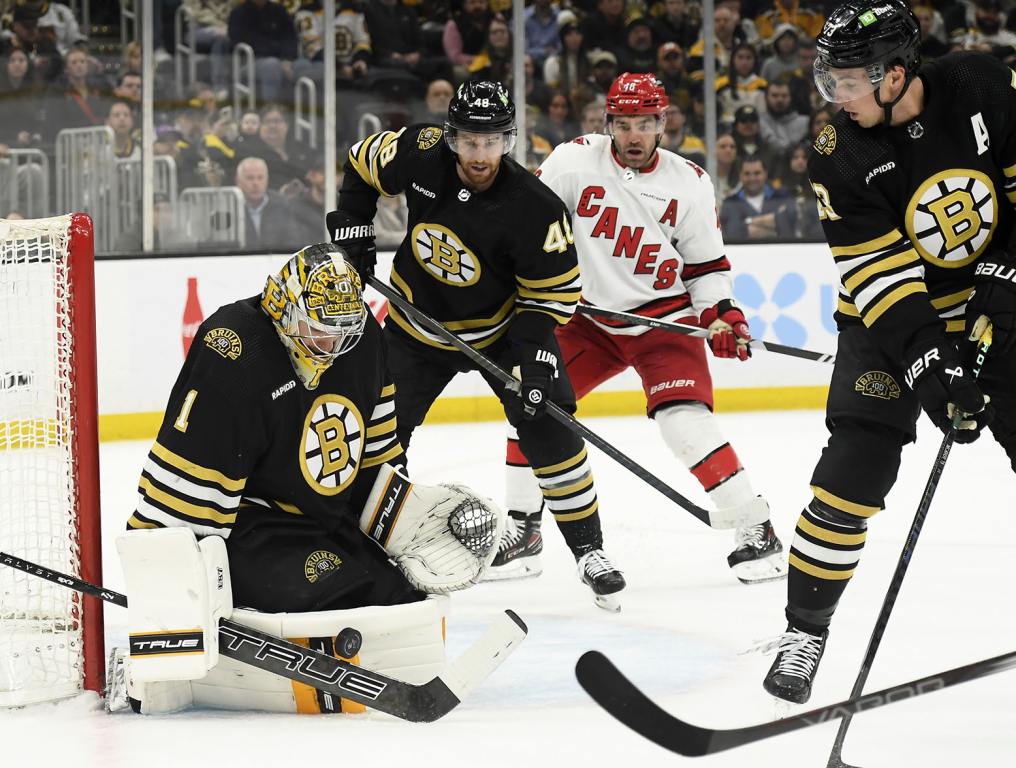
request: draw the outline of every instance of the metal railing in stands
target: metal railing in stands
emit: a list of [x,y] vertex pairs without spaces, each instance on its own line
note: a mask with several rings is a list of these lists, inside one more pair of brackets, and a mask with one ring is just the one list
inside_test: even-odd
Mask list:
[[26,218],[39,218],[51,215],[50,206],[49,161],[45,153],[38,149],[10,149],[0,160],[0,214],[5,216],[11,212],[16,211]]
[[[234,114],[239,118],[245,109],[255,109],[256,97],[255,58],[252,47],[245,43],[239,43],[234,46],[232,54],[233,93],[234,105]],[[246,105],[242,105],[242,98],[246,97]]]
[[115,236],[112,197],[114,193],[114,178],[113,131],[107,126],[85,128],[65,129],[57,134],[55,151],[56,211],[81,211],[89,214],[94,221],[95,244],[96,253],[111,251]]
[[[120,33],[121,45],[125,46],[130,42],[135,41],[140,39],[138,28],[138,15],[133,0],[120,0],[120,11],[121,15],[120,28]],[[82,18],[85,30],[85,35],[89,34],[89,27]],[[84,0],[84,4],[87,9],[88,4],[88,0]]]
[[[111,241],[115,244],[119,235],[125,232],[140,232],[140,214],[142,163],[140,158],[115,160],[115,211],[113,215],[113,222],[116,232]],[[177,170],[174,158],[166,154],[154,157],[154,193],[167,196],[168,200],[175,203],[177,196]]]
[[300,77],[295,84],[294,103],[295,110],[294,121],[294,139],[305,144],[313,149],[317,149],[317,91],[316,84],[310,77]]
[[245,249],[246,243],[246,225],[243,193],[236,187],[192,187],[181,191],[177,204],[178,217],[177,222],[182,225],[186,239],[199,247],[209,244]]
[[372,113],[366,112],[360,116],[358,123],[358,128],[357,139],[359,139],[381,131],[382,125],[380,118]]
[[174,63],[174,69],[177,94],[178,98],[184,98],[187,92],[187,88],[197,80],[197,68],[199,56],[197,52],[196,38],[198,26],[195,22],[193,13],[187,5],[182,5],[176,9],[174,17],[175,40]]

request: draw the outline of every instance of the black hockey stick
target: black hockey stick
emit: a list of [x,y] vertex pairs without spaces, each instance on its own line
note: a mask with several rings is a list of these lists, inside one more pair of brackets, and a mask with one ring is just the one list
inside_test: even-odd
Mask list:
[[1007,670],[1016,667],[1016,651],[1008,653],[886,688],[877,692],[853,698],[796,715],[751,726],[727,729],[710,729],[694,725],[671,715],[652,701],[622,673],[599,651],[587,651],[576,663],[576,675],[580,684],[597,703],[623,724],[647,739],[666,749],[688,757],[698,757],[730,749],[800,729],[829,722],[837,718],[848,718],[860,713]]
[[[585,426],[570,414],[548,400],[545,405],[548,415],[577,433],[676,504],[710,527],[731,528],[739,524],[727,525],[713,518],[713,514],[691,501]],[[475,363],[486,370],[508,386],[517,390],[520,384],[517,379],[483,354],[459,338],[440,323],[408,301],[388,285],[371,274],[367,279],[369,284],[394,304],[430,327],[444,339],[456,347]]]
[[[869,674],[907,571],[920,534],[952,448],[962,414],[957,412],[948,431],[943,438],[921,498],[870,638],[861,666],[850,693],[851,698],[859,697]],[[827,764],[827,768],[856,768],[842,761],[843,743],[853,717],[848,713],[841,720]],[[992,333],[990,323],[978,339],[975,362],[972,371],[974,378],[978,378],[992,341]]]
[[[589,316],[617,320],[702,338],[708,338],[708,330],[700,327],[662,320],[622,311],[610,310],[584,304],[579,304],[576,311]],[[824,363],[835,363],[835,354],[823,353],[755,339],[748,342],[748,347],[754,350],[761,350]]]
[[[371,671],[350,662],[309,649],[228,619],[219,620],[219,652],[224,656],[402,719],[414,722],[432,722],[442,717],[456,707],[467,694],[493,672],[526,636],[527,627],[513,611],[506,610],[484,635],[437,676],[424,684],[414,685]],[[0,563],[77,591],[126,608],[127,600],[125,595],[0,551]]]

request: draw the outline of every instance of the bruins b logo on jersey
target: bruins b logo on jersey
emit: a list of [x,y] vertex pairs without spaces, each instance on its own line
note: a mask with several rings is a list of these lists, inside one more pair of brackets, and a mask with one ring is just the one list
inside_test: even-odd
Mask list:
[[944,268],[958,268],[973,262],[985,249],[998,222],[998,203],[993,182],[983,173],[970,169],[950,169],[935,174],[923,182],[912,196],[906,212],[906,228],[912,243],[923,258],[931,263]]
[[411,240],[413,253],[419,263],[434,277],[444,283],[458,287],[465,287],[475,284],[478,280],[481,272],[479,260],[473,252],[462,243],[456,234],[446,227],[437,224],[421,222],[414,227]]
[[302,445],[299,458],[301,471],[308,484],[318,493],[328,496],[337,495],[348,487],[356,476],[365,438],[363,417],[351,401],[342,396],[327,394],[316,399],[310,408],[305,420]]

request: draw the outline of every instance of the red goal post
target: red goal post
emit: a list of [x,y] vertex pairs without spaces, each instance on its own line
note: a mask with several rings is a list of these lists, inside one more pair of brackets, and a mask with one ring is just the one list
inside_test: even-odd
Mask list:
[[[0,220],[0,550],[98,584],[102,582],[100,526],[93,230],[90,217],[77,213],[35,220]],[[0,565],[0,706],[16,706],[74,695],[83,688],[101,692],[104,681],[103,613],[101,601]]]

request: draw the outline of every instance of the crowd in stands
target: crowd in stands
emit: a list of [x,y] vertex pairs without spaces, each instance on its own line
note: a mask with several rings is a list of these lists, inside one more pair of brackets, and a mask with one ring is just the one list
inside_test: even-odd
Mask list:
[[[834,3],[820,0],[715,0],[713,41],[702,40],[702,5],[689,0],[528,0],[524,19],[527,164],[534,169],[556,145],[587,132],[603,131],[603,98],[619,72],[655,72],[670,96],[662,146],[705,165],[705,89],[714,90],[717,104],[716,197],[726,237],[732,240],[822,238],[806,174],[807,149],[837,108],[822,101],[812,80],[816,36]],[[322,152],[295,138],[294,86],[303,77],[316,84],[318,112],[323,102],[325,21],[320,0],[155,0],[155,153],[174,158],[178,190],[194,187],[237,187],[244,198],[247,249],[288,249],[292,243],[320,239],[324,190]],[[456,86],[467,78],[495,78],[513,87],[511,0],[336,0],[335,35],[339,162],[365,125],[393,129],[421,121],[442,122]],[[100,47],[66,4],[44,0],[0,0],[0,172],[12,149],[37,149],[52,159],[58,132],[67,129],[109,126],[115,159],[127,161],[140,157],[141,49],[136,41],[121,46],[118,9],[106,18],[115,35]],[[1016,0],[920,0],[914,7],[922,26],[922,54],[928,59],[959,49],[983,50],[1007,61],[1016,51]],[[255,107],[237,110],[232,51],[243,42],[255,52]],[[192,40],[198,56],[198,81],[181,84],[175,76],[177,14],[194,27]],[[181,242],[170,234],[174,200],[159,198],[162,244]],[[403,217],[388,203],[382,213],[397,240]],[[714,56],[716,79],[708,85],[703,76],[707,50]],[[128,233],[117,242],[132,246],[137,239]],[[0,216],[23,212],[0,209]]]

